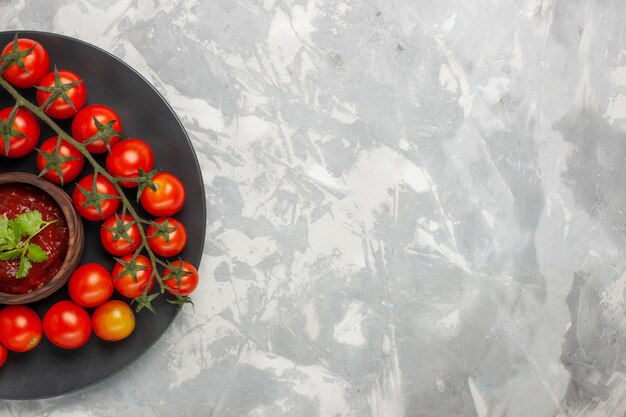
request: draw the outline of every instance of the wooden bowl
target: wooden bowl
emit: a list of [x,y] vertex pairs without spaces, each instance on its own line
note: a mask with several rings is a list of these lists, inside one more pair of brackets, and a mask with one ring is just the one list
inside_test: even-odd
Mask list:
[[61,209],[65,217],[68,228],[69,239],[68,248],[65,259],[59,270],[51,280],[43,286],[33,291],[22,294],[11,294],[0,292],[0,304],[22,304],[29,303],[40,300],[50,295],[62,287],[68,280],[71,274],[79,264],[82,255],[84,244],[84,233],[82,221],[74,209],[71,198],[60,188],[49,182],[37,176],[31,174],[19,172],[0,173],[0,184],[17,183],[28,184],[42,190],[51,196],[57,203]]

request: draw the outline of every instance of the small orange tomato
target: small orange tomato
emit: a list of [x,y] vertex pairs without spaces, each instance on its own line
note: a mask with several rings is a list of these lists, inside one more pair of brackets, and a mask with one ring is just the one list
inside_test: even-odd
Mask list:
[[118,341],[124,339],[130,335],[135,330],[135,316],[133,311],[127,303],[117,300],[111,300],[98,307],[93,314],[92,319],[92,326],[95,333],[99,338],[108,341]]

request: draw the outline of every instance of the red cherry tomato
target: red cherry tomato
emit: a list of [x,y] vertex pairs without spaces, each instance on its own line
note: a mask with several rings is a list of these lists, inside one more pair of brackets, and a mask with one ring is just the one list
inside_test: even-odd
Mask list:
[[2,345],[0,345],[0,367],[2,367],[6,361],[8,356],[8,352],[6,348]]
[[79,214],[87,220],[96,221],[102,220],[114,214],[119,206],[120,202],[119,195],[111,182],[101,175],[97,176],[96,181],[96,189],[98,194],[116,196],[111,198],[107,198],[100,201],[100,206],[102,214],[99,213],[95,205],[89,203],[84,193],[80,190],[79,185],[88,192],[91,192],[93,188],[93,173],[80,180],[74,190],[72,197],[75,208]]
[[[73,120],[71,128],[73,138],[82,143],[83,143],[98,133],[98,128],[94,120],[95,117],[102,125],[106,125],[109,121],[115,121],[112,125],[112,129],[117,132],[122,132],[122,124],[118,115],[108,106],[94,104],[96,105],[90,105],[80,110]],[[85,146],[90,153],[98,154],[108,152],[104,139],[99,139]],[[112,136],[109,141],[111,148],[120,140],[120,136]]]
[[163,228],[174,229],[170,231],[163,230],[167,237],[167,241],[163,235],[156,234],[160,231],[155,225],[150,225],[146,231],[147,240],[152,250],[157,254],[164,257],[170,257],[178,255],[185,247],[187,240],[187,233],[183,224],[174,218],[168,217],[169,218],[162,217],[153,221]]
[[[84,167],[85,161],[84,157],[74,146],[63,140],[60,145],[58,152],[59,156],[64,157],[74,158],[73,160],[69,160],[61,163],[61,170],[63,178],[63,183],[68,183],[76,179]],[[55,136],[43,142],[39,149],[40,153],[37,156],[36,163],[40,172],[45,168],[48,161],[48,157],[41,153],[41,151],[51,156],[57,146],[58,137]],[[42,176],[52,182],[58,184],[63,184],[56,168],[51,168]]]
[[[150,172],[154,167],[154,158],[152,150],[148,144],[142,140],[133,138],[124,140],[120,142],[112,148],[112,152],[106,156],[106,168],[109,173],[115,177],[122,178],[137,178],[140,168],[146,173]],[[139,185],[137,182],[130,181],[118,182],[122,187],[135,188]]]
[[173,275],[170,268],[166,268],[163,273],[163,283],[169,287],[168,291],[171,293],[177,293],[183,296],[189,295],[191,293],[196,289],[199,281],[199,277],[198,272],[193,265],[185,261],[175,261],[171,263],[176,269],[182,265],[182,271],[190,273],[182,275],[179,284]]
[[[0,136],[0,155],[7,156],[10,158],[20,158],[25,156],[31,152],[36,146],[40,136],[40,129],[38,121],[32,113],[23,108],[19,108],[16,114],[12,127],[15,130],[25,135],[25,137],[13,135],[9,140],[10,143],[8,155],[6,152],[4,137]],[[13,108],[8,107],[0,110],[0,118],[6,122],[9,118]]]
[[163,172],[155,174],[152,180],[156,187],[156,192],[147,187],[141,194],[140,201],[144,209],[149,213],[155,216],[172,216],[182,209],[186,199],[186,191],[181,181],[173,174]]
[[[138,255],[135,261],[135,264],[147,268],[136,271],[136,282],[130,274],[126,273],[123,274],[124,267],[119,263],[115,264],[112,275],[113,277],[115,287],[119,293],[128,298],[133,298],[141,296],[145,288],[149,285],[148,292],[151,290],[154,284],[154,279],[152,279],[152,265],[149,259],[142,255]],[[124,262],[131,262],[133,255],[128,255],[120,259]]]
[[[67,119],[72,117],[85,106],[87,98],[87,91],[84,83],[78,75],[73,72],[66,70],[59,70],[58,73],[62,84],[70,84],[76,82],[80,82],[66,91],[67,95],[73,104],[74,108],[69,104],[64,99],[60,97],[55,100],[48,106],[44,109],[45,113],[51,117],[59,119]],[[55,87],[55,72],[50,72],[39,82],[39,86],[44,87]],[[36,98],[40,108],[52,94],[52,93],[37,89]]]
[[[139,230],[135,223],[126,230],[127,225],[133,222],[133,218],[127,214],[122,218],[121,214],[115,214],[106,219],[101,226],[100,233],[101,242],[104,248],[110,253],[115,256],[123,256],[134,253],[141,243],[141,238]],[[122,233],[116,237],[116,232],[121,232],[125,232],[130,240],[130,243]],[[118,221],[122,227],[121,231],[116,230]]]
[[[26,71],[22,70],[18,65],[14,64],[10,66],[3,72],[2,76],[12,85],[19,88],[27,88],[32,87],[38,83],[46,74],[49,70],[50,66],[50,61],[49,56],[45,48],[40,44],[33,40],[25,38],[18,39],[18,49],[21,51],[28,50],[34,46],[33,50],[27,55],[22,58],[22,62]],[[6,45],[1,54],[6,55],[13,51],[14,47],[13,41]]]
[[126,338],[135,330],[135,316],[133,311],[127,303],[117,300],[112,300],[97,308],[93,314],[92,321],[93,329],[97,336],[104,340],[111,341],[118,341]]
[[40,318],[31,308],[21,305],[12,305],[4,308],[0,313],[0,343],[10,350],[17,352],[26,352],[36,347],[41,340],[42,334],[42,324]]
[[91,321],[87,312],[79,305],[70,301],[64,300],[58,302],[51,307],[45,315],[43,321],[43,329],[46,336],[54,345],[66,349],[75,349],[81,347],[88,341],[91,334]]
[[112,296],[114,289],[113,281],[111,275],[107,269],[98,264],[90,263],[81,266],[74,271],[70,277],[68,287],[70,297],[74,302],[83,307],[95,307],[104,303]]

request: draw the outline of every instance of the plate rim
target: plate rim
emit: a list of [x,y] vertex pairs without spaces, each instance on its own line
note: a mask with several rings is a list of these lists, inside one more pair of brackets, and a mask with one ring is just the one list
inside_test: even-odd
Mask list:
[[[112,53],[98,46],[84,40],[63,34],[53,32],[37,30],[24,29],[22,30],[0,30],[0,35],[13,34],[31,34],[61,38],[67,41],[71,41],[80,43],[95,49],[104,54],[112,58],[120,64],[126,67],[136,75],[152,89],[166,106],[180,127],[188,144],[192,150],[193,162],[200,177],[201,182],[203,186],[205,184],[202,171],[195,148],[185,127],[171,105],[149,80],[130,65]],[[147,345],[138,355],[126,364],[117,370],[103,378],[82,387],[69,390],[59,394],[39,396],[26,396],[19,398],[4,397],[0,395],[0,400],[21,401],[27,401],[60,398],[69,395],[86,390],[93,387],[114,377],[122,371],[127,369],[148,352],[164,335],[170,328],[173,323],[180,314],[181,310],[177,310],[167,323],[163,330],[155,340]],[[203,191],[201,198],[202,223],[205,224],[201,232],[200,259],[195,266],[199,269],[203,256],[203,250],[205,245],[207,217],[206,208],[206,193]]]

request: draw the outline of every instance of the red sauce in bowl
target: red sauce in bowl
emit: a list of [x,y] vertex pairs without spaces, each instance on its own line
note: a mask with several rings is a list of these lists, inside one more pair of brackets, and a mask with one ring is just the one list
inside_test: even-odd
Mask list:
[[10,219],[20,214],[30,211],[37,210],[42,213],[43,220],[48,221],[57,220],[34,237],[31,242],[39,245],[48,255],[48,260],[40,263],[34,263],[28,274],[25,278],[16,278],[19,265],[19,260],[0,261],[0,292],[12,294],[23,294],[40,288],[49,282],[61,268],[68,250],[69,234],[67,223],[64,214],[54,198],[41,189],[30,185],[20,183],[0,184],[0,214],[4,214]]

